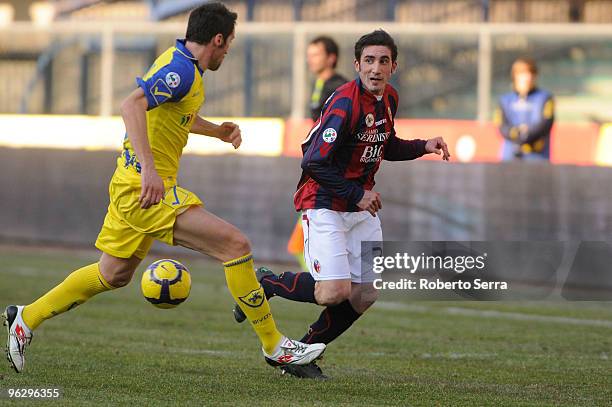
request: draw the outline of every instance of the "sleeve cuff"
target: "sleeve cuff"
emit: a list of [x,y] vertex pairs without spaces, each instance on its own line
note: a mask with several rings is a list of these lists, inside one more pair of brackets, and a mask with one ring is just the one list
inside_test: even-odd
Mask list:
[[359,201],[360,202],[364,195],[365,194],[365,190],[361,187],[360,187],[356,185],[354,187],[354,191],[351,195],[349,201],[356,205]]
[[158,106],[157,102],[152,96],[146,87],[146,83],[142,78],[138,77],[137,76],[136,81],[137,86],[141,88],[141,90],[142,88],[148,103],[147,110],[148,111]]
[[422,140],[418,139],[414,141],[416,141],[418,142],[416,150],[417,150],[417,154],[419,154],[419,156],[424,156],[422,155],[428,154],[425,147],[427,143],[427,141],[426,140]]

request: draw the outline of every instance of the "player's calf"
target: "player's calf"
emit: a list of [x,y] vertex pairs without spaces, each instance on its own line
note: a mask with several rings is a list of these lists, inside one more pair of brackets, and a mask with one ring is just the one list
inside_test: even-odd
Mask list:
[[[256,279],[261,283],[264,277],[275,277],[274,273],[269,269],[265,267],[260,267],[255,271]],[[232,310],[236,322],[241,323],[247,318],[245,314],[236,302]],[[266,292],[266,298],[268,299],[270,298]],[[265,287],[264,292],[265,294]]]
[[357,313],[362,314],[369,308],[374,304],[378,297],[378,292],[371,283],[354,283],[351,288],[350,303]]
[[[268,267],[261,267],[256,270],[256,278],[261,283],[267,299],[277,296],[294,301],[312,303],[316,303],[314,294],[316,283],[310,273],[306,272],[294,273],[289,271],[276,275]],[[233,312],[235,320],[240,323],[246,319],[246,317],[238,304],[234,305]]]

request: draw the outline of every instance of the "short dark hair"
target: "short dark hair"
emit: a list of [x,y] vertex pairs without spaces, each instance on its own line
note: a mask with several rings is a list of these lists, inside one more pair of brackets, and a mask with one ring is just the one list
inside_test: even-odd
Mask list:
[[209,2],[191,11],[188,22],[186,34],[186,40],[202,44],[208,44],[214,36],[220,33],[226,41],[234,30],[237,17],[237,13],[229,11],[223,3],[215,2]]
[[355,43],[355,59],[359,62],[364,48],[368,46],[377,45],[385,46],[389,48],[391,52],[392,56],[392,61],[395,62],[398,54],[398,50],[396,45],[393,39],[386,31],[380,29],[364,35]]
[[521,63],[526,65],[528,69],[533,75],[537,75],[538,71],[538,68],[536,63],[534,59],[529,57],[519,57],[513,62],[511,70],[511,77],[515,76],[514,75],[514,68],[515,64]]
[[336,68],[337,63],[339,55],[339,47],[335,40],[328,36],[319,36],[310,41],[310,45],[319,43],[323,44],[325,51],[327,55],[336,55],[336,60],[334,63],[333,68]]

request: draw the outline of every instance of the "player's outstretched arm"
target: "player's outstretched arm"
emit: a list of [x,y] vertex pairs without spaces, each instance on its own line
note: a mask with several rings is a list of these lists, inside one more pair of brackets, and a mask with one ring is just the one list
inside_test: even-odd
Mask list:
[[215,124],[206,120],[199,116],[196,116],[190,130],[193,133],[207,136],[217,138],[225,142],[232,144],[235,149],[239,148],[242,142],[241,135],[241,130],[237,124],[229,122],[225,122],[220,125]]
[[147,134],[146,113],[148,106],[148,102],[144,93],[143,89],[139,87],[128,96],[121,104],[121,114],[125,124],[127,134],[141,166],[141,194],[139,200],[141,204],[141,208],[145,209],[160,202],[164,194],[164,185],[155,168],[154,161]]
[[388,161],[402,161],[413,160],[429,153],[434,153],[442,156],[443,159],[447,161],[450,159],[450,154],[447,146],[442,137],[438,137],[427,140],[416,139],[410,140],[404,140],[397,137],[394,132],[393,132],[389,138],[387,145],[385,146],[384,159]]

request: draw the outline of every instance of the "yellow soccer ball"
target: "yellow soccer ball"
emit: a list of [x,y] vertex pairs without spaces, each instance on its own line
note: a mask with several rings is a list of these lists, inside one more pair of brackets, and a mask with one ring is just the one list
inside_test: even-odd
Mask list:
[[191,279],[190,274],[186,267],[178,261],[169,259],[162,259],[155,262],[148,266],[142,276],[141,285],[143,296],[156,307],[166,309],[175,307],[187,299],[189,295],[191,286]]

